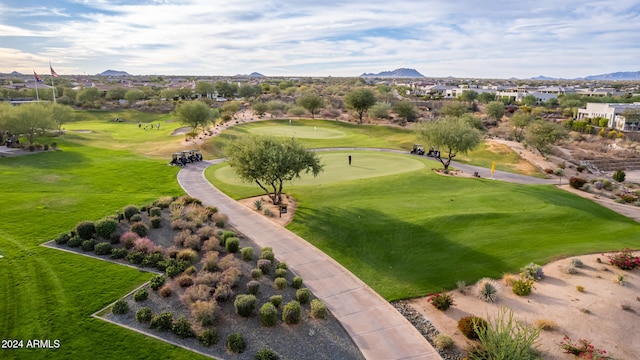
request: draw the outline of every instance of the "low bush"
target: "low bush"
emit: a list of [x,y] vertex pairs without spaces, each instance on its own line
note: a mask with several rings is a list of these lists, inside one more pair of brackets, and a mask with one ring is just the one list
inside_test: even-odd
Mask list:
[[569,185],[573,188],[577,189],[581,189],[586,182],[587,184],[587,180],[583,178],[577,177],[571,177],[569,180]]
[[311,294],[308,288],[301,288],[296,291],[296,298],[299,303],[304,304],[308,303],[310,300]]
[[210,299],[210,295],[212,290],[210,286],[204,285],[198,285],[192,286],[187,288],[184,292],[181,299],[185,305],[190,306],[198,300],[203,301],[207,301]]
[[479,280],[476,284],[474,291],[476,296],[482,300],[488,302],[493,302],[497,301],[498,297],[498,284],[492,279],[488,278],[484,278]]
[[175,322],[172,327],[172,332],[176,335],[181,338],[190,338],[195,337],[195,333],[192,328],[191,322],[184,317],[179,317]]
[[164,285],[166,280],[164,276],[162,275],[156,275],[152,277],[149,282],[149,285],[152,290],[157,290]]
[[217,227],[222,228],[225,226],[228,220],[228,216],[226,214],[222,214],[222,213],[217,212],[212,215],[212,220],[215,224]]
[[530,279],[536,281],[540,280],[544,277],[544,273],[542,268],[541,266],[534,263],[530,263],[521,269],[522,274],[526,279]]
[[576,274],[578,273],[578,269],[573,265],[571,264],[564,266],[564,272],[568,274]]
[[218,343],[219,341],[219,336],[217,330],[214,328],[208,328],[210,329],[205,329],[198,337],[198,341],[204,346],[209,347]]
[[66,244],[69,240],[71,236],[68,233],[64,233],[55,238],[55,240],[54,240],[56,244]]
[[219,283],[215,290],[213,295],[216,300],[220,302],[228,301],[229,300],[233,297],[234,293],[234,292],[231,285],[226,283]]
[[547,319],[539,319],[534,322],[534,326],[539,329],[545,331],[553,331],[557,329],[558,329],[558,325],[555,321]]
[[609,260],[610,264],[615,266],[622,270],[631,270],[637,267],[640,267],[640,258],[633,255],[631,248],[624,248],[621,252],[610,255],[606,255]]
[[300,289],[302,287],[303,281],[301,277],[299,276],[295,276],[292,280],[292,287],[296,289]]
[[435,338],[434,340],[434,344],[438,349],[445,350],[452,349],[455,345],[455,343],[452,338],[446,335],[442,334],[438,334]]
[[203,265],[202,269],[206,271],[214,272],[218,270],[217,262],[218,262],[219,253],[216,251],[208,251],[210,252],[206,252],[202,258],[201,262]]
[[152,309],[148,307],[143,307],[136,311],[135,316],[136,320],[141,323],[146,323],[150,322],[153,316]]
[[193,250],[198,251],[200,250],[202,246],[202,242],[200,237],[197,235],[193,234],[188,236],[184,239],[183,245],[184,247],[189,248]]
[[146,288],[141,288],[134,293],[133,298],[135,302],[143,301],[147,299],[149,294]]
[[159,291],[159,295],[164,298],[171,296],[173,290],[170,284],[166,284],[162,286]]
[[580,259],[576,258],[572,258],[570,261],[570,265],[571,265],[577,268],[581,268],[583,266],[583,262]]
[[287,270],[288,268],[288,266],[287,266],[286,262],[280,262],[276,265],[276,269],[283,269]]
[[432,305],[439,310],[444,311],[448,309],[454,305],[453,297],[449,294],[444,291],[440,293],[438,293],[428,297],[427,300]]
[[217,272],[201,271],[197,274],[195,281],[195,283],[199,285],[202,284],[214,287],[218,284],[219,280],[220,280],[221,274]]
[[81,246],[83,241],[86,241],[76,235],[70,238],[67,243],[67,246],[72,248],[76,248]]
[[239,260],[235,258],[233,254],[228,254],[219,260],[217,265],[220,270],[224,271],[230,268],[237,268],[239,265]]
[[96,232],[95,226],[94,222],[90,221],[82,221],[77,224],[75,229],[78,236],[84,240],[86,240],[91,239]]
[[142,222],[134,222],[130,227],[130,231],[137,234],[139,237],[143,237],[147,236],[149,229],[147,225]]
[[172,329],[173,325],[173,314],[170,312],[164,312],[154,316],[151,320],[150,324],[150,328],[155,329],[162,331],[168,331]]
[[269,301],[277,308],[282,304],[282,299],[283,299],[282,295],[274,295],[270,297]]
[[227,239],[225,243],[225,247],[228,253],[237,253],[239,250],[239,239],[235,237],[232,237]]
[[275,260],[275,257],[273,251],[271,247],[266,247],[261,250],[260,260],[261,259],[266,259],[271,261],[272,262],[276,261]]
[[259,259],[257,262],[257,266],[262,272],[262,273],[266,275],[270,273],[272,264],[271,260],[265,259]]
[[310,304],[311,309],[310,313],[313,318],[320,319],[325,319],[327,315],[327,310],[326,306],[322,300],[318,299],[313,299]]
[[242,260],[246,261],[250,261],[253,260],[254,250],[252,247],[244,247],[240,250],[241,252],[241,256]]
[[261,306],[259,311],[260,315],[260,319],[263,326],[268,327],[276,326],[278,314],[277,309],[271,302],[267,302]]
[[128,253],[127,249],[123,248],[115,248],[111,250],[111,258],[116,259],[124,259],[128,254]]
[[189,276],[185,274],[178,277],[177,277],[176,281],[180,287],[185,288],[193,285],[194,284],[194,280]]
[[227,337],[227,341],[226,346],[229,351],[233,353],[243,353],[247,346],[243,337],[240,333],[232,333]]
[[112,244],[118,244],[120,243],[120,239],[121,235],[117,230],[116,232],[112,233],[109,238],[109,242]]
[[140,222],[143,220],[141,214],[134,214],[129,220],[131,223]]
[[621,169],[617,169],[612,175],[612,179],[620,183],[624,182],[626,178],[626,173]]
[[263,275],[262,271],[261,270],[256,268],[257,269],[252,269],[250,274],[252,279],[256,280],[260,279]]
[[260,286],[260,282],[258,281],[252,280],[248,282],[247,283],[247,291],[249,294],[256,295],[258,294]]
[[120,240],[120,242],[126,249],[130,249],[134,247],[135,242],[140,236],[136,233],[129,231],[121,235]]
[[518,279],[513,282],[512,292],[517,295],[520,296],[527,296],[531,294],[533,284],[533,280],[529,279],[523,278],[522,279]]
[[299,301],[293,300],[284,305],[282,312],[282,320],[287,324],[296,324],[300,322],[301,318],[301,307]]
[[139,213],[139,208],[134,205],[129,205],[124,207],[123,212],[124,217],[126,220],[130,220],[132,216]]
[[112,234],[117,230],[118,224],[116,220],[110,219],[103,219],[95,222],[95,231],[98,236],[103,239],[109,240]]
[[95,243],[94,250],[96,255],[107,255],[111,254],[112,248],[111,244],[107,242],[101,242],[96,244]]
[[264,348],[257,352],[254,358],[256,360],[280,360],[280,358],[277,353],[270,349]]
[[125,314],[129,312],[129,306],[128,302],[124,299],[120,299],[114,303],[112,307],[112,313],[117,315],[121,314]]
[[127,259],[132,263],[137,265],[141,265],[144,260],[145,256],[146,256],[144,252],[139,251],[136,251],[132,252],[127,255]]
[[279,268],[275,270],[274,275],[277,278],[282,277],[280,278],[285,278],[288,270]]
[[191,249],[184,249],[179,251],[176,257],[177,261],[185,261],[189,263],[189,265],[193,264],[196,262],[198,258],[198,254],[195,250]]
[[162,214],[162,210],[160,207],[156,206],[149,208],[149,215],[153,217],[160,217]]
[[159,263],[163,261],[164,261],[164,257],[161,252],[155,252],[153,253],[145,256],[145,257],[142,264],[144,267],[155,267],[157,268]]
[[251,294],[241,294],[236,296],[234,303],[235,312],[242,317],[247,317],[251,316],[256,305],[256,297]]
[[215,321],[216,317],[216,312],[218,308],[217,304],[215,300],[211,300],[207,301],[197,300],[192,304],[191,309],[191,314],[198,323],[203,326],[208,326],[212,325]]
[[152,228],[160,228],[162,225],[162,218],[159,216],[152,216],[149,220],[151,224]]
[[146,254],[152,253],[153,252],[157,250],[159,250],[153,241],[146,237],[142,237],[137,239],[134,241],[134,250],[142,252]]
[[458,322],[458,328],[465,337],[472,340],[478,340],[478,332],[486,329],[488,325],[485,319],[474,316],[468,316],[461,318]]
[[92,239],[88,239],[90,240],[84,240],[81,245],[82,250],[85,251],[93,251],[95,247],[96,242]]
[[275,278],[274,281],[274,288],[281,290],[285,289],[287,285],[287,282],[285,278]]
[[564,353],[573,355],[580,358],[591,359],[611,359],[606,355],[606,351],[595,347],[590,340],[583,339],[577,340],[579,341],[574,344],[570,338],[565,336],[562,342],[558,345],[563,349]]

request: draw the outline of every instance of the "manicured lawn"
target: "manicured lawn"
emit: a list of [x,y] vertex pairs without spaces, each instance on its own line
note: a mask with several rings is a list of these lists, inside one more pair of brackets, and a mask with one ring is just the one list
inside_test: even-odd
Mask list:
[[145,204],[164,195],[178,195],[183,194],[175,179],[177,169],[166,165],[164,161],[148,159],[132,152],[107,150],[82,146],[60,139],[55,139],[62,150],[13,158],[0,158],[0,187],[3,191],[0,206],[0,255],[4,256],[0,261],[0,331],[3,339],[59,339],[61,344],[60,349],[0,350],[0,357],[4,359],[62,359],[109,358],[152,359],[201,358],[194,354],[90,317],[96,311],[116,300],[148,279],[151,275],[137,270],[39,246],[62,232],[69,231],[81,220],[102,218],[129,204]]
[[492,162],[495,162],[495,169],[497,170],[543,178],[547,177],[544,173],[531,164],[522,159],[519,155],[506,145],[494,143],[483,142],[475,149],[466,154],[460,154],[453,159],[461,163],[479,166],[486,168],[491,168]]
[[[634,245],[640,230],[637,223],[594,203],[550,186],[527,186],[480,179],[450,178],[437,175],[430,171],[433,163],[424,158],[410,157],[426,163],[424,168],[400,174],[358,180],[290,186],[284,189],[299,201],[299,207],[289,228],[334,258],[389,300],[421,296],[455,286],[456,280],[463,280],[470,284],[482,277],[499,277],[505,272],[516,272],[529,262],[545,263],[557,257],[619,249]],[[216,169],[227,165],[221,164],[207,172],[207,178],[236,199],[261,194],[259,189],[223,183],[215,179]],[[335,161],[344,161],[342,153]]]

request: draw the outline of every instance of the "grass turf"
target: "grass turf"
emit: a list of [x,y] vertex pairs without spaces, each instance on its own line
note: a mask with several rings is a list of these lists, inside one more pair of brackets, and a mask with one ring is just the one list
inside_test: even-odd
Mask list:
[[[289,186],[284,189],[300,202],[293,222],[288,227],[345,266],[388,300],[421,296],[455,286],[457,279],[472,283],[482,277],[499,277],[505,272],[516,272],[529,262],[545,263],[557,257],[621,249],[627,246],[633,247],[639,230],[637,223],[590,201],[550,186],[519,185],[482,179],[453,178],[436,175],[431,170],[433,163],[424,158],[410,157],[416,161],[425,161],[425,168],[404,173],[365,179]],[[216,179],[217,169],[226,166],[222,164],[207,170],[206,175],[209,180],[232,197],[239,198],[262,194],[259,189],[231,184]],[[344,155],[340,154],[335,161],[343,162]]]

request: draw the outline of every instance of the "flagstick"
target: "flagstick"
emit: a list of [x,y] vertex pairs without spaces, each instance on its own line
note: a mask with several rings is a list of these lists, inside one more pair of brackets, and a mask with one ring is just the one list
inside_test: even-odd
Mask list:
[[38,81],[36,79],[35,84],[36,94],[37,98],[37,102],[41,101],[39,99],[38,88],[37,83],[38,85]]
[[55,91],[54,80],[54,76],[51,76],[52,84],[52,88],[53,100],[55,104],[56,102]]

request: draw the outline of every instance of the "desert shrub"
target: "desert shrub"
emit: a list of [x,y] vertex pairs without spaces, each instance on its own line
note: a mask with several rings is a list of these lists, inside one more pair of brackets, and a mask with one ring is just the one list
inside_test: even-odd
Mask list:
[[276,308],[271,302],[267,302],[261,306],[259,311],[260,315],[260,320],[263,326],[267,327],[271,327],[276,325],[277,321],[278,313]]
[[193,285],[194,283],[194,281],[190,276],[186,275],[182,275],[178,277],[177,276],[176,281],[180,287],[185,288]]
[[243,337],[240,333],[232,333],[227,337],[227,341],[226,346],[229,351],[233,353],[243,353],[247,346]]
[[130,249],[134,247],[135,242],[140,236],[136,233],[129,231],[121,235],[120,240],[120,242],[126,249]]
[[136,252],[132,252],[127,255],[127,259],[132,263],[137,265],[141,265],[144,260],[145,256],[146,256],[145,253],[144,253],[140,251],[134,251]]
[[217,285],[220,279],[220,273],[216,272],[202,271],[196,276],[195,283],[198,285],[202,284],[214,287]]
[[184,274],[191,276],[197,272],[197,268],[196,270],[195,266],[191,265],[184,270]]
[[626,173],[621,169],[617,169],[612,175],[612,179],[620,183],[625,181],[626,177]]
[[264,201],[261,199],[257,199],[259,200],[255,200],[253,204],[255,210],[260,211],[262,210],[262,208]]
[[110,219],[103,219],[95,222],[95,232],[100,238],[108,240],[113,233],[117,230],[118,224],[116,220]]
[[300,289],[301,288],[303,283],[303,279],[299,276],[295,276],[292,280],[292,287],[296,289]]
[[216,312],[218,307],[216,302],[213,300],[207,301],[197,300],[192,304],[191,309],[191,314],[195,320],[203,326],[209,326],[214,324]]
[[610,181],[605,179],[605,180],[602,181],[602,187],[606,190],[611,191],[613,188],[613,183]]
[[175,200],[175,198],[171,196],[163,196],[154,201],[153,205],[162,209],[168,208],[171,203]]
[[580,285],[577,285],[576,288],[577,291],[580,292],[584,292],[585,289],[584,286]]
[[236,232],[234,232],[230,230],[223,230],[220,234],[220,243],[221,245],[225,245],[226,241],[226,239],[233,237],[237,237],[235,233]]
[[555,321],[547,319],[539,319],[534,322],[534,326],[539,329],[545,331],[553,331],[557,329],[558,329],[558,325]]
[[228,220],[228,218],[226,214],[222,214],[222,213],[217,212],[212,215],[212,220],[215,224],[217,227],[222,228],[225,226]]
[[185,229],[180,231],[174,235],[173,242],[176,247],[181,247],[183,246],[186,239],[192,234],[191,230],[187,229]]
[[578,177],[571,177],[569,180],[569,185],[573,188],[577,189],[581,189],[582,187],[587,181],[586,179]]
[[84,240],[87,240],[92,238],[96,231],[95,226],[95,224],[91,221],[82,221],[77,224],[75,229],[78,236]]
[[193,264],[197,261],[198,257],[198,253],[192,249],[184,249],[179,251],[176,257],[177,261],[185,261],[189,263],[189,265]]
[[96,255],[107,255],[111,254],[112,249],[111,245],[107,242],[101,242],[96,244],[95,243],[94,250]]
[[165,284],[165,277],[162,275],[156,275],[152,277],[149,282],[149,285],[152,290],[158,290],[161,286]]
[[504,359],[505,354],[508,354],[508,360],[531,360],[540,358],[535,353],[533,348],[540,333],[540,329],[529,326],[514,320],[513,316],[513,312],[509,309],[502,307],[498,312],[495,319],[489,322],[482,328],[475,323],[476,333],[481,344],[479,352],[471,351],[469,355],[471,360],[492,359]]
[[120,242],[120,238],[121,234],[117,231],[113,233],[112,233],[109,238],[109,242],[112,244],[117,244]]
[[217,265],[220,270],[226,270],[233,267],[238,267],[239,265],[239,261],[235,258],[233,254],[228,254],[219,260]]
[[184,317],[179,317],[172,326],[172,330],[174,334],[181,338],[190,338],[195,337],[195,333],[192,328],[191,322]]
[[543,278],[544,274],[543,270],[541,266],[534,263],[530,263],[521,269],[522,275],[523,276],[527,279],[531,279],[532,280],[537,281]]
[[520,278],[522,279],[518,279],[513,282],[512,292],[517,295],[520,296],[527,296],[531,294],[533,284],[533,280],[524,278]]
[[591,359],[613,359],[605,355],[606,351],[595,347],[590,340],[583,339],[579,339],[577,343],[573,343],[569,337],[565,336],[562,341],[559,345],[564,351],[564,353],[573,355],[580,358]]
[[141,214],[134,214],[129,220],[131,223],[140,222],[142,221],[142,217]]
[[210,251],[206,253],[203,255],[201,262],[203,265],[202,269],[206,271],[214,272],[214,271],[218,270],[217,265],[219,253],[216,251]]
[[304,304],[308,303],[310,299],[311,294],[308,288],[301,288],[296,291],[296,299],[297,299],[299,303]]
[[162,218],[159,216],[153,216],[149,219],[151,224],[152,228],[160,228],[162,225]]
[[300,322],[301,316],[301,307],[299,301],[293,300],[284,305],[282,312],[282,320],[287,324],[296,324]]
[[271,261],[272,262],[276,261],[275,260],[275,257],[273,251],[271,247],[266,247],[261,250],[260,260],[261,259],[266,259]]
[[160,217],[162,214],[162,210],[160,207],[156,206],[149,208],[149,215],[153,217]]
[[250,261],[253,260],[254,249],[251,247],[243,247],[241,250],[241,254],[242,260],[246,261]]
[[583,266],[583,262],[580,259],[576,258],[572,258],[570,261],[570,265],[572,265],[577,268],[581,268]]
[[564,266],[564,272],[568,274],[576,274],[578,273],[578,269],[573,265],[571,264]]
[[637,267],[640,267],[640,258],[633,255],[633,254],[630,248],[624,248],[621,252],[610,255],[605,255],[608,257],[610,264],[615,266],[623,270],[631,270]]
[[[161,252],[157,251],[150,254],[146,255],[143,261],[142,265],[146,267],[157,267],[160,262],[164,261],[164,257]],[[166,269],[162,269],[161,271],[165,270]]]
[[443,292],[434,294],[434,295],[428,297],[426,300],[439,310],[444,311],[454,305],[454,302],[452,296],[444,291]]
[[130,227],[130,231],[136,233],[139,237],[143,237],[147,236],[149,229],[147,225],[142,222],[134,222]]
[[228,284],[233,287],[237,285],[239,281],[242,274],[241,270],[237,267],[230,267],[221,273],[221,277],[220,282],[223,282]]
[[70,238],[71,237],[68,233],[64,233],[55,238],[55,240],[54,240],[56,244],[66,244]]
[[215,237],[211,237],[205,241],[204,242],[202,246],[201,250],[205,252],[210,251],[222,251],[222,248],[223,249],[219,243],[219,240]]
[[452,338],[443,334],[438,334],[433,341],[434,341],[434,345],[439,349],[444,350],[452,349],[455,345],[455,344]]
[[266,275],[269,274],[269,273],[271,269],[271,264],[272,264],[271,260],[265,259],[259,259],[257,262],[257,266],[262,272],[262,273]]
[[144,252],[142,253],[148,254],[154,252],[157,248],[157,247],[153,241],[146,237],[142,237],[137,239],[134,241],[134,246],[133,248],[137,251]]
[[148,307],[143,307],[136,311],[135,316],[136,320],[141,323],[146,323],[150,322],[153,316],[152,309]]
[[189,230],[190,234],[196,227],[196,224],[192,222],[185,220],[181,218],[180,218],[173,220],[171,223],[171,228],[174,230]]
[[261,270],[256,268],[254,269],[252,269],[250,274],[252,279],[256,280],[260,279],[263,275]]
[[310,313],[313,318],[320,319],[325,319],[327,315],[327,310],[326,306],[322,300],[318,299],[313,299],[310,304],[311,311]]
[[269,300],[276,308],[280,306],[282,303],[283,298],[282,295],[272,295]]
[[115,248],[111,250],[111,258],[116,259],[122,259],[126,257],[128,253],[127,249],[123,248]]
[[215,237],[216,231],[215,227],[206,225],[202,227],[196,231],[196,233],[203,241],[211,237]]
[[173,290],[170,284],[166,284],[162,286],[159,291],[159,295],[164,298],[171,296],[171,295],[173,292]]
[[273,350],[266,348],[264,348],[259,350],[256,354],[254,358],[256,360],[280,360],[280,357]]
[[77,235],[72,237],[67,241],[67,246],[72,248],[76,248],[81,246],[81,245],[84,240],[78,236]]
[[133,298],[135,302],[143,301],[147,299],[149,294],[146,288],[141,288],[135,292]]
[[287,284],[287,282],[285,278],[275,278],[273,283],[275,288],[279,290],[282,290],[286,288]]
[[270,209],[266,208],[263,211],[263,213],[265,216],[272,217],[274,216],[273,212]]
[[482,331],[482,330],[487,328],[488,324],[484,319],[474,316],[468,316],[461,318],[458,322],[458,328],[464,336],[469,339],[474,340],[478,339],[478,330]]
[[112,309],[112,313],[117,315],[120,314],[125,314],[130,311],[129,310],[129,306],[128,302],[124,299],[119,299],[113,304]]
[[279,262],[278,264],[277,262],[276,269],[283,269],[287,270],[288,268],[287,264],[285,263],[287,262]]
[[124,217],[126,220],[130,220],[132,216],[139,213],[139,208],[134,205],[129,205],[123,208],[123,213]]
[[476,284],[474,291],[475,292],[475,296],[486,302],[493,302],[497,301],[498,297],[498,284],[492,279],[488,278],[484,278],[479,280]]
[[193,250],[198,251],[201,249],[202,243],[200,237],[197,235],[193,234],[186,237],[184,241],[183,245],[185,248],[189,248]]
[[218,283],[215,290],[213,295],[216,300],[220,302],[228,301],[229,300],[233,297],[234,293],[234,292],[231,285],[227,283]]
[[275,270],[274,275],[276,278],[280,277],[285,278],[287,273],[287,270],[285,269],[281,269],[279,268]]
[[205,329],[198,337],[199,342],[204,346],[208,347],[212,345],[217,344],[219,341],[219,336],[217,330],[213,328],[208,328],[210,329]]
[[150,328],[155,329],[162,331],[167,331],[172,329],[173,323],[173,314],[170,312],[164,312],[154,316],[151,320],[150,324]]
[[260,286],[260,282],[253,280],[248,282],[247,283],[247,292],[250,294],[257,295],[259,291]]
[[456,286],[457,290],[461,293],[465,293],[466,283],[464,280],[459,280],[457,281],[456,282]]
[[597,181],[594,183],[594,187],[598,190],[602,190],[603,186],[603,182],[601,181]]
[[232,237],[227,239],[225,243],[225,247],[228,253],[235,253],[239,251],[239,239],[235,237]]
[[81,245],[82,250],[85,251],[93,251],[96,243],[95,240],[91,239],[87,240],[84,240]]
[[199,300],[201,301],[205,301],[209,300],[211,291],[210,287],[206,285],[198,285],[192,286],[187,288],[182,295],[181,299],[185,304],[189,306]]
[[582,172],[587,169],[587,166],[582,164],[576,167],[576,169],[578,172]]

